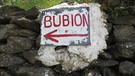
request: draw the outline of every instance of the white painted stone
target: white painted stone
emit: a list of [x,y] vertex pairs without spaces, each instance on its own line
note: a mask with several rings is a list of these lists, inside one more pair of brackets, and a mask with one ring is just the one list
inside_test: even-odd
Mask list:
[[[60,9],[46,10],[42,12],[43,17],[42,15],[41,26],[41,45],[55,45],[59,46],[63,45],[67,46],[72,45],[89,45],[90,43],[90,39],[89,30],[88,30],[90,26],[88,22],[89,20],[89,12],[88,7],[77,7],[75,8],[66,8]],[[67,16],[65,17],[66,19],[68,15],[68,21],[64,21],[64,16]],[[54,23],[58,24],[57,28],[53,23]],[[81,17],[79,17],[75,15],[79,15]],[[48,19],[50,20],[48,23]],[[77,25],[79,22],[79,26]],[[63,25],[67,24],[66,25],[66,26]],[[59,10],[59,14],[58,12]],[[54,33],[51,33],[52,32]]]
[[56,55],[55,50],[55,46],[41,46],[39,50],[38,51],[39,58],[38,59],[42,61],[45,65],[50,66],[56,65],[60,63],[56,61],[55,53]]
[[88,66],[90,62],[91,62],[98,57],[99,53],[103,51],[104,48],[105,50],[107,46],[106,44],[105,37],[108,33],[106,27],[105,29],[106,24],[104,22],[106,21],[104,17],[102,12],[100,10],[100,5],[95,3],[85,4],[76,4],[72,6],[67,5],[69,4],[64,3],[63,4],[57,5],[53,7],[49,8],[50,9],[55,9],[65,7],[71,7],[75,6],[76,7],[85,6],[89,6],[90,8],[90,37],[91,45],[87,46],[68,46],[66,49],[66,47],[56,50],[56,46],[40,46],[40,48],[38,52],[39,56],[40,57],[37,57],[38,59],[42,61],[42,63],[48,66],[52,66],[60,64],[62,65],[62,69],[66,71],[67,72],[71,72],[75,70],[82,69],[87,66]]

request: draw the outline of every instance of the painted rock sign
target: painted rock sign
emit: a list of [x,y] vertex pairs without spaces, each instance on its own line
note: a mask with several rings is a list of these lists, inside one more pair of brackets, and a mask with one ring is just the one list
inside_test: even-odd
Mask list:
[[66,8],[52,9],[44,10],[41,15],[41,45],[89,45],[90,43],[90,26],[89,19],[90,21],[89,12],[89,7],[69,7],[71,8]]

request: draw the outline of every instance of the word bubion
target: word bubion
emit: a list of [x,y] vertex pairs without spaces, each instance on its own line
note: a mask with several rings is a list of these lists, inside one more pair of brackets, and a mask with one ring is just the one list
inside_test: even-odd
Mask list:
[[49,28],[53,26],[55,27],[64,26],[62,27],[71,26],[88,26],[89,22],[89,16],[86,14],[81,14],[77,13],[79,14],[70,14],[56,15],[46,15],[42,18],[44,18],[44,26],[45,28]]

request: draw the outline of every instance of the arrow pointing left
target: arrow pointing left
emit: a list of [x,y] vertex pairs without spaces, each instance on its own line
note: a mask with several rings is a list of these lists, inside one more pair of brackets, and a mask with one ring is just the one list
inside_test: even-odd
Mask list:
[[59,41],[56,39],[52,37],[81,37],[88,36],[88,34],[52,34],[58,31],[57,30],[53,30],[55,31],[50,32],[43,36],[45,37],[45,38],[58,43]]

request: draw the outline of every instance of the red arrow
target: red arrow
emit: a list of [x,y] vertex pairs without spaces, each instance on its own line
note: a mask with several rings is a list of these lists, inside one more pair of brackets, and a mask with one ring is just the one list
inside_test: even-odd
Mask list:
[[44,38],[50,39],[50,40],[58,43],[58,40],[57,40],[52,37],[77,37],[88,36],[88,34],[54,34],[52,33],[57,32],[57,30],[53,30],[55,31],[50,32],[43,36],[46,37]]

